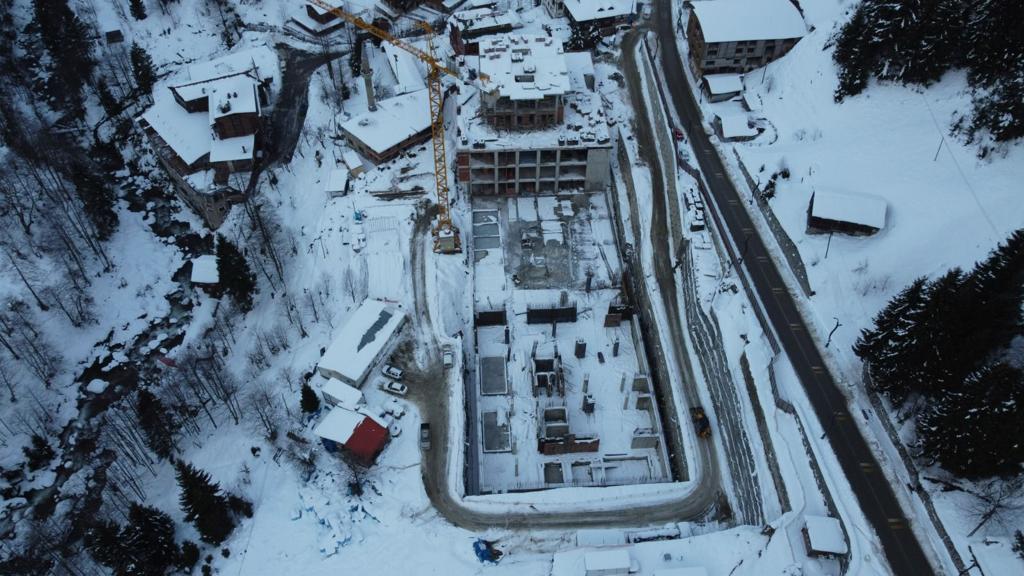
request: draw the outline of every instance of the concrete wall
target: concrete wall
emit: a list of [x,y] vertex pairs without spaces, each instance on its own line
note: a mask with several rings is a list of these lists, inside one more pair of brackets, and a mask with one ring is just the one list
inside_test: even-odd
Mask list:
[[610,148],[562,148],[535,150],[460,150],[457,157],[457,180],[473,195],[508,195],[555,194],[570,191],[599,191],[606,188],[610,180]]

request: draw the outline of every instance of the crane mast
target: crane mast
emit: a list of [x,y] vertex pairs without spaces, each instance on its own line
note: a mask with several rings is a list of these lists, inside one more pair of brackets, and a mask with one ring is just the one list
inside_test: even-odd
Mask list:
[[409,53],[425,63],[428,68],[428,88],[430,123],[433,149],[433,159],[438,211],[437,223],[433,230],[435,252],[451,254],[461,252],[461,241],[458,229],[452,223],[448,198],[449,192],[445,132],[443,112],[444,96],[442,88],[442,75],[446,74],[458,79],[458,74],[448,68],[435,56],[433,40],[434,36],[433,30],[428,23],[419,21],[418,25],[425,31],[427,44],[426,51],[392,35],[387,31],[322,0],[307,0],[311,3],[360,29]]

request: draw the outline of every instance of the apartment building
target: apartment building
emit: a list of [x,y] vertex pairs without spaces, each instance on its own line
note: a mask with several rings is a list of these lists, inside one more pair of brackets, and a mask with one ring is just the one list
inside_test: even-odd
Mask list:
[[715,0],[691,2],[687,27],[687,40],[690,50],[690,64],[695,75],[699,77],[705,74],[742,73],[761,67],[785,55],[806,33],[806,26],[800,13],[789,0]]
[[511,36],[482,40],[477,71],[488,78],[486,91],[472,94],[460,105],[456,180],[473,195],[553,194],[563,192],[600,190],[607,186],[610,172],[610,137],[600,97],[593,90],[593,65],[589,53],[565,53],[559,41],[546,36]]

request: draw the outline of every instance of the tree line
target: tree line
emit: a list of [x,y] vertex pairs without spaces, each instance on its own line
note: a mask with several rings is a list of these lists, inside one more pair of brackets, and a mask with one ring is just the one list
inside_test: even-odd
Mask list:
[[864,361],[872,388],[886,394],[896,407],[910,407],[915,414],[919,453],[927,460],[968,479],[1019,472],[1024,459],[1024,373],[1012,354],[1024,333],[1021,308],[1024,303],[1024,228],[1015,232],[968,272],[955,268],[935,279],[918,278],[893,298],[875,317],[872,328],[864,329],[853,350]]
[[837,101],[863,92],[871,77],[908,84],[929,85],[951,69],[966,69],[968,82],[973,92],[973,106],[969,121],[962,118],[955,127],[973,139],[986,130],[996,142],[1012,140],[1024,136],[1024,101],[1019,97],[1024,91],[1024,37],[1019,28],[1024,18],[1024,4],[1018,0],[981,0],[977,2],[962,0],[863,0],[835,38],[834,60],[839,66],[839,86],[834,94]]

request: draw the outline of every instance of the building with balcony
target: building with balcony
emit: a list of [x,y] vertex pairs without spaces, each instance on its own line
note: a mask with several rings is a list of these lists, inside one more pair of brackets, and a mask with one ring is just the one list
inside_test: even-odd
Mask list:
[[512,36],[481,41],[479,57],[466,57],[466,66],[475,66],[484,81],[485,90],[473,93],[460,104],[456,180],[473,195],[555,194],[561,192],[602,190],[608,183],[610,172],[610,136],[600,97],[594,92],[593,65],[588,53],[565,53],[560,42],[547,36]]

